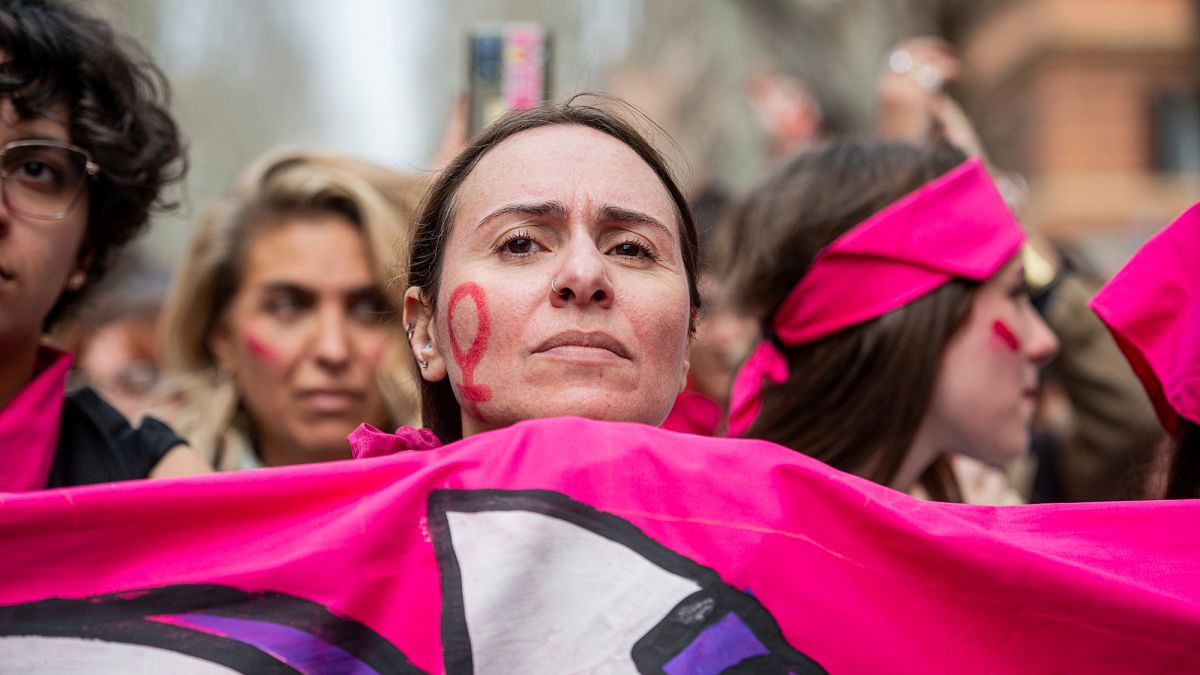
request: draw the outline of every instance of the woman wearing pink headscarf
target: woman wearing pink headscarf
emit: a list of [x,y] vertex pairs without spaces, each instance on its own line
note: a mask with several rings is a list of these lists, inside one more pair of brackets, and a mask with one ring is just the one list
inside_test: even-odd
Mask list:
[[1012,462],[1028,449],[1040,366],[1057,352],[1057,340],[1030,305],[1018,251],[1025,237],[980,163],[947,146],[930,149],[884,142],[838,142],[798,155],[750,193],[734,212],[727,255],[734,299],[759,319],[765,336],[739,371],[731,396],[729,433],[774,441],[904,492],[922,486],[932,499],[959,501],[962,495],[946,457],[956,452],[996,466]]
[[1192,207],[1145,244],[1093,299],[1091,306],[1109,328],[1144,386],[1165,429],[1172,437],[1169,471],[1165,493],[1165,498],[1200,498],[1200,272],[1200,203]]

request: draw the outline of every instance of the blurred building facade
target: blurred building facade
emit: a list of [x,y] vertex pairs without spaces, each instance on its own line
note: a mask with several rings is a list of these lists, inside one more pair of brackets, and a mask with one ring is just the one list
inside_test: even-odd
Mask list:
[[1112,271],[1138,243],[1200,197],[1200,111],[1197,83],[1197,3],[1186,0],[1011,0],[983,17],[961,43],[970,81],[965,94],[996,164],[1024,174],[1030,188],[1022,215],[1026,221],[1061,240],[1084,245],[1103,272]]

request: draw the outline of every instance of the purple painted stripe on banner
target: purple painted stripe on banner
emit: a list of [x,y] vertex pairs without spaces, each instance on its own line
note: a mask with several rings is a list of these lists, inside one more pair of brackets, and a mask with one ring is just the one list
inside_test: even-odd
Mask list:
[[768,654],[770,652],[737,615],[730,613],[701,632],[695,640],[664,666],[664,671],[669,675],[716,675],[750,657]]
[[147,618],[239,641],[260,649],[306,675],[315,675],[329,673],[346,673],[350,675],[380,675],[377,671],[340,648],[302,630],[276,623],[196,613],[175,615],[163,615]]

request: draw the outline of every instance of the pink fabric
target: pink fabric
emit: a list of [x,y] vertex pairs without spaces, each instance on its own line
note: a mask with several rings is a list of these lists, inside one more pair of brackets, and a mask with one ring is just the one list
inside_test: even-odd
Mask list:
[[[703,588],[761,607],[789,645],[833,673],[1067,673],[1193,672],[1200,668],[1200,501],[1176,501],[998,507],[922,502],[761,440],[703,438],[637,425],[562,418],[521,423],[428,452],[258,471],[0,495],[0,659],[5,636],[64,630],[76,617],[55,603],[9,607],[13,604],[118,594],[83,604],[87,625],[95,629],[97,607],[147,597],[134,591],[204,583],[200,610],[142,608],[154,624],[228,633],[245,617],[284,594],[327,609],[330,617],[358,622],[427,673],[471,659],[481,672],[549,672],[489,658],[488,650],[513,644],[530,659],[563,646],[559,621],[592,621],[593,630],[606,630],[645,610],[640,600],[613,602],[595,596],[609,587],[588,575],[545,567],[579,544],[538,528],[516,531],[524,555],[491,566],[487,584],[466,573],[472,560],[499,560],[486,527],[446,536],[447,520],[435,517],[449,495],[476,496],[474,509],[485,512],[514,494],[536,506],[524,513],[538,523],[595,510],[611,520],[607,534],[627,542],[642,536],[664,548],[651,552],[656,565],[677,566],[685,559],[712,571]],[[250,593],[253,602],[232,609],[222,606],[222,587]],[[495,607],[456,632],[465,596],[467,609]],[[504,611],[537,593],[548,594],[537,611]],[[619,583],[642,555],[630,554],[610,571]],[[28,611],[51,610],[45,628],[31,627]],[[267,650],[286,656],[292,635]],[[616,645],[610,659],[629,659],[629,648]],[[192,642],[176,636],[167,649],[184,649]],[[567,503],[570,508],[537,510],[538,503]],[[741,631],[731,642],[758,649]],[[312,632],[332,641],[337,636],[317,626]]]
[[389,434],[378,429],[372,425],[363,423],[347,437],[354,459],[361,459],[391,455],[399,452],[429,450],[441,447],[442,443],[431,429],[404,427],[398,428],[394,434]]
[[660,428],[672,431],[708,436],[715,435],[724,415],[721,405],[688,385],[677,397],[675,404]]
[[46,485],[58,442],[60,422],[65,393],[66,376],[73,358],[71,354],[48,347],[41,347],[38,356],[39,370],[34,377],[0,412],[0,491],[17,492],[43,489]]
[[757,418],[761,408],[761,393],[764,379],[780,385],[788,379],[789,371],[785,356],[768,340],[761,340],[735,375],[731,391],[728,430],[730,435],[743,435]]
[[[1009,210],[980,160],[974,158],[881,210],[834,241],[816,256],[809,270],[791,290],[772,321],[771,330],[782,345],[795,346],[820,340],[841,330],[878,317],[932,291],[956,277],[980,281],[988,279],[1017,253],[1025,235]],[[730,436],[744,433],[760,409],[762,380],[750,372],[731,393]]]
[[1196,204],[1148,241],[1091,301],[1091,307],[1108,326],[1145,387],[1165,428],[1173,433],[1179,416],[1200,424],[1200,204]]

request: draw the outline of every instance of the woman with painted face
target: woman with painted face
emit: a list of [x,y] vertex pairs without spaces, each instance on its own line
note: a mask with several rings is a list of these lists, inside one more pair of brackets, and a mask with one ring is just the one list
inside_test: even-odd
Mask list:
[[104,274],[118,250],[146,226],[149,210],[164,185],[178,179],[182,171],[182,146],[175,124],[166,110],[166,86],[157,70],[102,22],[57,2],[15,0],[0,7],[0,352],[0,491],[18,491],[206,471],[204,463],[161,423],[148,419],[136,430],[98,395],[87,389],[65,396],[65,378],[72,356],[43,345],[44,333],[74,307]]
[[1196,204],[1148,241],[1093,298],[1090,306],[1108,327],[1145,388],[1163,427],[1172,436],[1164,463],[1166,467],[1165,487],[1156,487],[1148,496],[1153,498],[1182,499],[1200,499],[1200,273],[1200,204]]
[[161,348],[167,373],[179,395],[177,429],[220,470],[305,463],[350,458],[346,435],[363,421],[383,426],[416,421],[414,370],[396,330],[403,289],[391,287],[393,250],[405,246],[424,180],[348,157],[310,152],[290,152],[269,156],[249,168],[232,194],[209,213],[190,243],[166,307]]
[[1058,342],[1030,305],[1018,251],[1024,236],[980,163],[947,146],[930,149],[884,142],[836,142],[797,156],[753,190],[734,211],[726,254],[734,300],[759,319],[764,337],[734,379],[729,425],[731,434],[770,440],[816,457],[835,467],[906,492],[921,485],[933,499],[957,501],[962,497],[945,456],[954,451],[996,466],[1010,463],[1027,451],[1040,366],[1055,354]]
[[[402,441],[435,445],[528,419],[566,415],[658,425],[665,419],[686,379],[686,354],[700,302],[696,284],[697,236],[692,216],[662,157],[634,127],[612,111],[574,101],[513,113],[489,127],[438,176],[421,211],[410,258],[403,319],[421,376],[423,436]],[[389,453],[392,436],[365,429],[350,438],[357,454]]]

